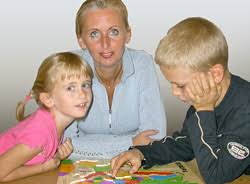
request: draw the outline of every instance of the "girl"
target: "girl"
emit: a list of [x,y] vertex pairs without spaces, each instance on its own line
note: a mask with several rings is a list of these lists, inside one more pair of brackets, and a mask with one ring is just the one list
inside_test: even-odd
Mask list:
[[[89,65],[79,58],[81,57],[69,52],[65,52],[52,55],[45,59],[38,71],[37,77],[30,93],[23,102],[17,105],[17,120],[22,121],[14,127],[6,131],[0,135],[0,181],[8,181],[47,171],[54,169],[59,165],[61,160],[69,156],[73,149],[70,138],[68,138],[62,143],[64,129],[75,119],[84,117],[86,115],[92,100],[92,93],[91,89],[93,73]],[[39,106],[37,110],[24,119],[24,110],[25,104],[33,97]]]

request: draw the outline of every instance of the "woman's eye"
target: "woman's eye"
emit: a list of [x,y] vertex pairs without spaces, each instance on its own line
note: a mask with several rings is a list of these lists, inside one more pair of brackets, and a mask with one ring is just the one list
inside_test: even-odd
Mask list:
[[94,31],[90,33],[90,37],[93,39],[96,39],[100,37],[100,33],[98,31]]
[[112,37],[117,36],[119,35],[119,31],[116,29],[112,29],[110,32],[110,36]]

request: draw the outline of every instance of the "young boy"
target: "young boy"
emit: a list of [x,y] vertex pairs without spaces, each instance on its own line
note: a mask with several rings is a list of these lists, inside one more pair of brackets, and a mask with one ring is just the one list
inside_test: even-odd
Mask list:
[[231,181],[238,177],[244,173],[250,173],[250,158],[249,154],[250,144],[250,83],[243,79],[230,73],[228,69],[228,48],[227,43],[223,34],[216,25],[203,18],[194,17],[183,20],[169,30],[168,34],[161,40],[156,52],[156,61],[166,79],[171,83],[173,95],[178,97],[181,101],[191,104],[184,121],[182,130],[173,134],[173,137],[166,137],[160,141],[156,141],[149,145],[136,147],[115,157],[111,160],[112,174],[115,176],[118,170],[125,162],[129,162],[132,166],[130,173],[135,172],[142,165],[149,168],[155,164],[165,164],[176,161],[188,161],[196,158],[200,172],[206,183],[213,184],[219,184]]

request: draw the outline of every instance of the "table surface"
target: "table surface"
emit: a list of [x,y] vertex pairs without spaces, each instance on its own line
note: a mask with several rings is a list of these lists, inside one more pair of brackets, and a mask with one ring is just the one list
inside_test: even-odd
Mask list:
[[[53,170],[55,171],[52,171],[37,175],[14,181],[3,183],[6,184],[56,184],[57,182],[57,180],[58,170]],[[240,177],[232,182],[229,183],[231,184],[250,184],[250,175],[243,175]],[[200,176],[197,165],[195,160],[193,160],[191,161],[186,163],[189,168],[200,177]]]

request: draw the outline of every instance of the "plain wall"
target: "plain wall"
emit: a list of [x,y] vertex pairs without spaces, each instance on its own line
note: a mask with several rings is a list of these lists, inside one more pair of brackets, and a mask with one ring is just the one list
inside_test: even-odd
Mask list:
[[[0,101],[1,105],[0,116],[0,132],[12,126],[16,123],[15,116],[15,111],[16,103],[23,98],[29,91],[35,78],[37,70],[43,59],[54,52],[65,51],[79,48],[76,39],[74,27],[75,14],[83,0],[45,0],[41,1],[27,0],[18,1],[10,0],[7,1],[1,1],[0,12],[0,45],[1,49],[0,60]],[[209,19],[220,27],[223,31],[227,39],[229,47],[229,65],[231,72],[240,75],[250,81],[250,57],[249,53],[250,49],[250,2],[245,0],[234,0],[230,1],[226,0],[213,0],[207,1],[191,0],[187,1],[179,0],[172,1],[162,0],[124,0],[129,12],[129,20],[132,30],[132,39],[128,46],[134,48],[146,50],[153,55],[159,41],[166,33],[168,29],[179,21],[187,17],[194,16],[200,16]],[[162,96],[166,109],[168,121],[168,134],[181,127],[187,107],[180,102],[174,97],[171,96],[170,85],[163,78],[158,69],[161,88]],[[34,107],[31,105],[30,110]]]

